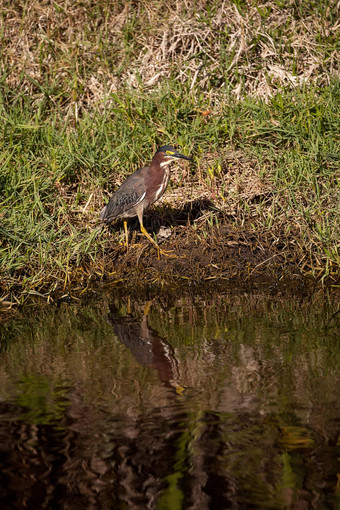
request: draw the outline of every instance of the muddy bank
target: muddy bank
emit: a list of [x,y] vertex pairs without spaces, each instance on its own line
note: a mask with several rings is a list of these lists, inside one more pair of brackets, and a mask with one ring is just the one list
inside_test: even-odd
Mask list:
[[168,239],[160,239],[159,246],[167,255],[162,254],[145,239],[135,233],[129,247],[113,245],[101,262],[104,273],[103,277],[116,275],[120,279],[128,280],[133,279],[149,282],[178,279],[185,279],[197,281],[222,278],[226,279],[264,275],[277,278],[290,274],[291,270],[282,267],[285,255],[273,247],[265,249],[259,245],[255,236],[251,233],[236,233],[224,226],[218,230],[214,229],[210,234],[203,238],[197,235],[189,228],[176,229],[172,232],[167,231]]
[[[123,243],[124,237],[119,234],[121,224],[117,223],[114,228],[107,229],[107,235],[112,237],[111,246],[97,265],[94,272],[90,270],[92,278],[100,277],[103,281],[126,285],[132,289],[141,289],[146,285],[172,286],[181,282],[189,282],[203,285],[207,282],[228,282],[233,281],[246,282],[248,286],[256,282],[263,282],[271,284],[295,282],[298,287],[313,286],[321,284],[335,285],[340,281],[338,268],[334,268],[329,277],[321,281],[317,273],[308,264],[308,258],[301,255],[294,240],[274,232],[255,230],[251,222],[242,229],[235,227],[233,218],[214,212],[214,224],[207,226],[206,217],[204,226],[198,227],[194,220],[184,225],[172,227],[165,220],[162,226],[156,216],[147,216],[145,224],[149,233],[156,236],[162,250],[168,252],[168,256],[161,254],[139,233],[138,222],[131,222],[129,230],[129,246],[127,250]],[[218,216],[218,227],[215,223]],[[118,235],[121,244],[117,243]]]
[[8,284],[3,289],[3,298],[0,302],[0,311],[4,311],[28,301],[43,300],[49,303],[71,298],[82,299],[87,293],[100,292],[101,284],[109,284],[134,297],[140,296],[153,297],[161,291],[166,293],[179,292],[202,288],[205,293],[208,282],[214,287],[233,284],[248,289],[260,286],[266,291],[275,292],[288,287],[298,292],[309,293],[319,286],[340,286],[339,266],[330,266],[326,278],[323,265],[319,267],[313,250],[307,251],[299,241],[299,233],[291,230],[287,235],[283,221],[275,228],[269,229],[262,225],[257,216],[242,217],[239,213],[227,214],[215,206],[212,200],[205,198],[189,202],[181,207],[174,207],[168,204],[152,208],[145,214],[144,223],[147,230],[158,242],[159,246],[167,255],[160,253],[140,232],[138,219],[130,219],[128,225],[129,245],[127,250],[122,220],[118,220],[110,227],[95,225],[100,239],[105,239],[104,249],[93,259],[85,255],[79,266],[70,265],[64,278],[57,273],[43,279],[39,287],[25,291],[21,284],[25,278],[25,272],[21,274],[17,284]]

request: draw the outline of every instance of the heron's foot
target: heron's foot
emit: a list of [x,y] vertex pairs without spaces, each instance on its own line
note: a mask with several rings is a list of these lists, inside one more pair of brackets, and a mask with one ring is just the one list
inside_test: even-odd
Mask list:
[[162,254],[164,256],[171,258],[178,258],[178,254],[177,256],[174,252],[173,254],[173,250],[163,250],[157,245],[158,254],[158,258],[160,258],[160,254]]
[[180,385],[176,385],[175,388],[177,394],[180,395],[184,395],[182,394],[186,391],[186,387],[184,387]]
[[157,250],[158,252],[158,259],[159,259],[161,255],[165,256],[169,258],[178,258],[179,256],[173,253],[173,250],[163,250],[158,244],[150,235],[145,229],[143,225],[141,225],[141,234],[144,235]]

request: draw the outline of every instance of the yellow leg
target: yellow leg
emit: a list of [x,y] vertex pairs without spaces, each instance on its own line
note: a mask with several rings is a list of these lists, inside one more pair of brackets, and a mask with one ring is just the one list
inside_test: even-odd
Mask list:
[[126,242],[126,248],[128,251],[128,237],[127,222],[128,221],[124,220],[124,227]]
[[176,255],[171,253],[172,252],[167,252],[161,249],[157,243],[154,240],[148,233],[145,228],[143,224],[142,218],[139,218],[140,224],[140,229],[143,235],[157,248],[158,252],[165,256],[170,257],[177,258],[177,256]]
[[154,300],[154,299],[150,300],[146,303],[144,310],[144,316],[148,316],[151,306],[151,305]]

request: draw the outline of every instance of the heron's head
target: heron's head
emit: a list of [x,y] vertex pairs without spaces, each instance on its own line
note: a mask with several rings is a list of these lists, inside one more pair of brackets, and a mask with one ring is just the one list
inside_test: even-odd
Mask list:
[[168,164],[170,163],[174,160],[178,158],[187,160],[191,161],[191,158],[184,155],[178,152],[174,147],[169,145],[164,145],[166,146],[163,146],[157,150],[156,155],[161,155],[163,160],[164,164]]

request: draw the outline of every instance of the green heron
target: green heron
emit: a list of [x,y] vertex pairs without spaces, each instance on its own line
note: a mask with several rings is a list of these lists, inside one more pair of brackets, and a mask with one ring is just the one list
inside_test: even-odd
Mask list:
[[177,394],[182,394],[185,388],[178,384],[178,364],[174,350],[171,344],[167,342],[164,338],[160,337],[158,333],[149,326],[148,321],[149,312],[153,301],[149,301],[145,307],[142,321],[132,316],[121,316],[118,311],[114,306],[110,307],[110,312],[108,316],[108,320],[113,326],[114,331],[120,342],[128,348],[138,363],[144,366],[152,368],[157,370],[161,381],[167,388],[174,388]]
[[[179,153],[174,147],[166,145],[158,149],[151,162],[151,165],[140,169],[135,172],[127,178],[111,197],[108,203],[103,209],[100,214],[100,218],[102,222],[108,225],[117,217],[126,218],[137,216],[139,220],[141,232],[147,237],[150,242],[156,246],[159,251],[166,255],[148,233],[143,224],[143,214],[146,209],[163,195],[167,187],[170,175],[169,164],[178,158],[188,160],[192,159]],[[128,248],[128,242],[127,221],[124,219],[124,227],[126,238],[126,245]]]

